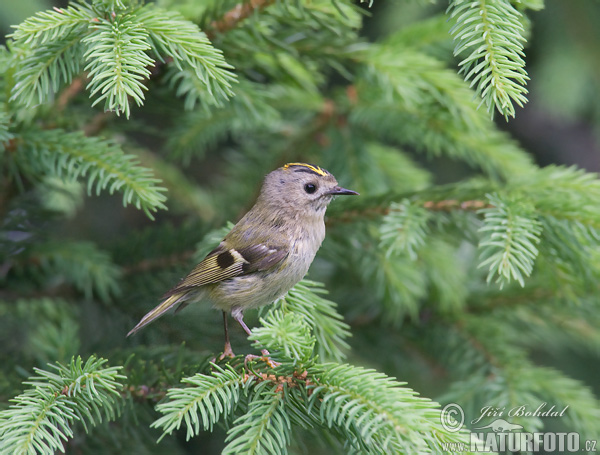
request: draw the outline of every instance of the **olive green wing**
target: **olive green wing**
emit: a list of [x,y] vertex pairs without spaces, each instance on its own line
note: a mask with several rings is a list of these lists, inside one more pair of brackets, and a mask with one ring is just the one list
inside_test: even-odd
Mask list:
[[226,242],[223,242],[214,250],[172,289],[165,294],[165,298],[175,294],[188,291],[200,286],[225,280],[257,271],[266,270],[281,262],[288,254],[288,249],[261,243],[242,248],[228,248]]
[[179,304],[178,310],[187,305],[188,295],[195,289],[206,284],[215,283],[228,279],[254,272],[268,269],[276,265],[288,256],[288,252],[286,248],[267,245],[262,243],[240,249],[228,248],[225,240],[214,250],[184,278],[173,288],[164,295],[161,303],[142,318],[140,322],[129,332],[128,336],[134,333],[162,315],[174,306]]

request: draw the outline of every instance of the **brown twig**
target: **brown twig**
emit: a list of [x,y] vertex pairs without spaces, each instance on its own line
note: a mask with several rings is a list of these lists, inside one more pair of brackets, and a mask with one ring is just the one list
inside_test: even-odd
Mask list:
[[[465,201],[453,200],[442,200],[440,201],[424,201],[423,207],[432,211],[440,211],[449,212],[453,210],[472,211],[476,211],[485,208],[494,207],[483,200],[469,200]],[[360,210],[353,210],[347,211],[337,216],[329,218],[327,222],[328,226],[333,224],[351,222],[358,218],[373,218],[389,214],[390,210],[389,206],[380,206],[376,207],[371,207]]]
[[[275,385],[275,392],[278,393],[282,392],[284,387],[291,388],[299,387],[300,383],[307,387],[313,386],[314,384],[308,376],[308,372],[305,370],[301,372],[295,371],[293,372],[292,376],[287,376],[281,375],[277,376],[273,374],[262,373],[258,373],[250,369],[249,372],[244,374],[244,382],[249,380],[252,375],[255,381],[260,382],[268,381]],[[312,392],[309,388],[308,392],[309,396]]]
[[441,201],[427,201],[423,204],[424,208],[434,211],[450,211],[456,209],[467,211],[474,211],[479,210],[485,208],[489,208],[493,207],[493,206],[484,201],[478,200],[469,200],[465,201],[451,200],[443,200]]
[[85,76],[79,76],[74,78],[69,86],[64,89],[58,98],[56,104],[56,111],[63,111],[73,97],[74,97],[83,89]]
[[141,402],[142,401],[151,400],[149,401],[157,402],[163,399],[166,395],[166,386],[164,389],[160,389],[153,387],[149,387],[145,385],[139,386],[131,386],[127,387],[121,392],[121,396],[125,398],[129,395],[134,399]]
[[263,9],[276,1],[274,0],[251,0],[239,4],[224,14],[222,18],[211,23],[209,29],[205,31],[210,40],[218,34],[224,33],[236,27],[241,22],[250,16],[254,12]]
[[105,112],[100,112],[93,116],[88,123],[81,128],[86,136],[96,136],[104,127],[107,121],[114,113],[110,111],[103,111]]
[[[63,90],[56,102],[56,111],[60,112],[64,110],[75,96],[84,89],[87,77],[87,72],[73,79],[70,85]],[[88,137],[97,135],[104,127],[107,121],[114,113],[110,111],[105,111],[98,113],[91,118],[89,122],[82,126],[81,130]]]

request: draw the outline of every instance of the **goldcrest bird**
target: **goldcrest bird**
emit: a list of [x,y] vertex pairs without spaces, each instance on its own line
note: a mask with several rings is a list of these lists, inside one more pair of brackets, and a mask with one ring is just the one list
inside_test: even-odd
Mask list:
[[245,310],[269,304],[283,296],[299,281],[305,276],[325,236],[324,216],[327,207],[336,195],[358,195],[357,192],[340,187],[332,174],[318,166],[302,163],[290,163],[273,171],[266,176],[256,203],[232,229],[215,249],[183,279],[163,296],[163,301],[146,315],[141,320],[128,334],[129,336],[156,319],[176,305],[181,309],[189,303],[201,300],[208,300],[217,308],[222,310],[225,330],[225,346],[223,356],[233,356],[227,329],[227,313],[231,312],[233,317],[250,336],[251,332],[242,319]]

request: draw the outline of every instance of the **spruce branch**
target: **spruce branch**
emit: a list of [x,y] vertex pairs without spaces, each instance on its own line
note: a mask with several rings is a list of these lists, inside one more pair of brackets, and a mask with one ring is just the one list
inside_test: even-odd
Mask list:
[[481,168],[492,177],[509,177],[529,174],[535,170],[530,158],[506,135],[494,128],[489,118],[479,111],[473,100],[472,92],[454,71],[446,69],[444,63],[422,52],[394,45],[394,35],[384,43],[361,50],[354,56],[365,64],[365,70],[355,82],[357,99],[348,117],[352,125],[401,144],[406,144],[433,155],[444,154]]
[[79,73],[82,50],[79,34],[75,32],[57,41],[49,41],[35,48],[35,51],[26,52],[24,57],[18,62],[16,78],[19,82],[14,85],[12,92],[11,100],[16,101],[27,106],[32,106],[48,101],[53,94],[57,92],[63,83],[69,83],[74,75]]
[[[209,149],[230,136],[235,139],[245,137],[248,133],[263,129],[270,131],[277,130],[281,123],[280,118],[280,112],[272,105],[286,98],[283,88],[272,85],[266,86],[243,79],[235,87],[235,97],[224,106],[199,109],[187,114],[171,133],[167,145],[173,157],[187,164],[193,156],[202,157]],[[187,82],[193,83],[193,80],[186,77],[187,71],[176,72],[172,70],[167,76],[170,80],[172,85],[180,84],[176,94],[185,96],[185,106],[190,109],[201,101],[197,94],[201,93],[201,87],[186,87]]]
[[544,0],[511,0],[511,3],[517,8],[522,10],[525,9],[530,9],[536,11],[544,9]]
[[375,142],[366,143],[366,149],[367,155],[371,157],[377,167],[376,172],[382,176],[369,182],[373,195],[378,192],[385,193],[392,191],[400,193],[411,191],[418,191],[430,187],[432,175],[405,152],[397,147],[386,146]]
[[[59,113],[64,110],[72,99],[83,89],[84,85],[84,77],[75,77],[69,85],[69,86],[65,88],[58,98],[56,104],[56,108]],[[85,134],[88,135],[93,135],[91,134]]]
[[[268,315],[260,320],[262,327],[254,329],[249,339],[255,342],[254,347],[265,349],[272,351],[278,350],[283,357],[301,365],[308,363],[313,353],[316,340],[312,334],[310,328],[301,314],[285,313],[279,309],[270,311]],[[278,355],[274,355],[274,360],[279,360]]]
[[[540,221],[544,234],[540,249],[543,255],[551,261],[547,266],[559,277],[563,292],[567,292],[571,285],[575,283],[587,290],[596,289],[600,273],[600,265],[598,264],[597,249],[599,234],[598,228],[587,225],[576,221],[561,219],[554,216],[541,216]],[[557,288],[556,293],[560,292]]]
[[80,40],[90,22],[94,19],[94,12],[85,5],[75,5],[63,9],[57,8],[53,10],[38,13],[17,26],[15,32],[10,36],[14,41],[17,51],[17,68],[16,79],[18,83],[13,86],[11,100],[17,100],[27,106],[45,102],[54,93],[58,90],[62,83],[69,83],[74,75],[80,71],[80,65],[82,50]]
[[440,441],[464,440],[464,433],[449,433],[441,427],[438,405],[420,397],[414,392],[393,379],[375,371],[347,365],[325,364],[319,366],[319,371],[311,378],[315,385],[310,386],[309,409],[314,408],[318,411],[321,422],[328,427],[337,429],[350,441],[357,445],[356,449],[369,453],[380,454],[391,453],[416,454],[440,450]]
[[416,199],[414,204],[422,204],[422,207],[433,212],[451,212],[455,211],[476,212],[482,209],[492,207],[488,201],[479,199],[441,199],[418,201],[415,196],[419,195],[418,199],[427,199],[431,196],[425,192],[411,192],[413,191],[396,194],[388,194],[383,198],[371,198],[367,197],[360,203],[360,207],[353,206],[345,207],[344,211],[336,211],[334,207],[328,214],[327,226],[332,226],[341,223],[347,223],[375,219],[381,217],[385,217],[389,215],[395,200],[402,200],[409,196]]
[[[519,338],[519,342],[533,349],[563,350],[566,346],[575,350],[596,353],[600,351],[600,332],[594,328],[600,325],[600,318],[596,313],[596,308],[589,301],[585,295],[579,298],[567,284],[557,283],[550,287],[547,283],[552,279],[542,271],[528,285],[529,292],[524,295],[506,296],[501,294],[489,296],[478,296],[480,305],[470,305],[468,311],[474,314],[489,313],[500,324],[510,328],[515,339]],[[571,300],[576,300],[577,304],[571,304]]]
[[[440,441],[464,441],[464,433],[449,433],[441,427],[437,405],[419,397],[411,390],[383,374],[348,365],[330,364],[314,364],[302,373],[296,372],[289,360],[282,359],[284,363],[271,374],[255,372],[250,366],[249,373],[237,373],[230,365],[224,369],[214,365],[210,376],[199,374],[185,380],[194,386],[183,390],[171,389],[166,396],[173,400],[158,405],[157,409],[166,414],[152,425],[163,428],[167,434],[186,422],[188,438],[195,435],[203,428],[208,430],[221,418],[229,422],[236,408],[244,413],[234,421],[228,433],[225,453],[286,454],[294,424],[308,429],[317,426],[330,429],[354,449],[376,454],[393,453],[415,454],[440,450]],[[271,324],[256,335],[257,339],[284,339],[284,345],[292,340]],[[271,318],[271,322],[292,327],[291,318],[280,313],[279,321]]]
[[70,35],[77,29],[86,24],[95,17],[94,12],[86,4],[77,4],[64,8],[60,8],[56,7],[52,10],[39,12],[33,16],[27,19],[16,27],[16,31],[8,36],[17,42],[21,42],[36,47],[44,44],[61,40]]
[[556,404],[560,408],[567,409],[564,416],[567,425],[569,429],[578,433],[582,440],[597,440],[600,436],[600,432],[596,423],[600,417],[600,402],[589,387],[578,381],[553,368],[540,366],[531,366],[533,367],[523,371],[523,382],[530,382],[532,386],[532,392],[539,396],[540,401]]
[[6,148],[8,144],[6,144],[14,138],[14,134],[10,130],[11,122],[11,118],[8,112],[1,107],[0,108],[0,152],[3,152]]
[[513,178],[509,183],[509,188],[514,191],[527,193],[540,215],[551,217],[560,220],[566,220],[572,223],[579,223],[595,229],[600,228],[600,217],[598,212],[595,208],[596,201],[600,198],[600,180],[597,174],[587,172],[574,166],[570,167],[551,165],[530,174],[528,178]]
[[[489,400],[499,407],[514,408],[520,406],[536,409],[541,403],[550,402],[558,408],[567,408],[563,418],[568,428],[584,435],[597,434],[597,426],[588,426],[598,414],[597,400],[583,384],[566,376],[552,368],[536,366],[528,360],[525,350],[513,343],[519,332],[506,331],[494,313],[490,319],[489,314],[467,319],[465,324],[455,327],[460,333],[460,338],[469,342],[460,344],[460,349],[454,348],[455,361],[460,361],[462,366],[461,374],[466,376],[452,385],[448,393],[444,396],[443,401],[460,402],[465,409],[466,414],[478,415],[480,400]],[[540,432],[544,426],[544,420],[535,416],[520,417],[515,415],[514,422],[522,425],[530,432]],[[474,356],[473,350],[479,354]]]
[[298,315],[310,326],[316,341],[315,350],[321,361],[327,360],[342,361],[345,357],[345,351],[350,348],[346,340],[350,335],[349,326],[343,321],[343,317],[338,312],[335,303],[319,296],[327,292],[323,289],[323,284],[305,279],[301,281],[282,299],[277,302],[268,310],[269,314],[282,310],[283,314]]
[[163,188],[157,186],[158,180],[153,178],[150,170],[137,165],[135,156],[126,154],[114,143],[94,137],[85,137],[81,132],[68,132],[58,129],[41,131],[29,131],[23,134],[19,143],[19,153],[14,158],[22,171],[36,176],[45,174],[58,176],[71,181],[86,176],[88,193],[95,187],[97,194],[107,189],[111,194],[117,190],[123,192],[123,205],[132,204],[152,218],[152,212],[166,208]]
[[457,210],[474,211],[478,211],[485,208],[489,208],[493,207],[486,201],[480,200],[469,200],[461,201],[453,199],[447,199],[449,200],[431,201],[427,201],[423,203],[423,207],[429,210],[436,211],[446,211]]
[[32,387],[12,400],[15,404],[0,413],[0,453],[8,455],[41,453],[50,455],[63,450],[63,443],[74,436],[72,425],[77,421],[82,423],[86,432],[106,419],[113,421],[119,411],[121,399],[119,391],[122,386],[121,381],[126,378],[118,373],[120,367],[103,367],[107,360],[92,356],[84,363],[80,357],[73,359],[67,367],[61,364],[50,365],[55,371],[35,369],[38,376],[32,377],[25,384]]
[[[598,285],[600,278],[600,181],[596,175],[572,168],[552,166],[542,169],[478,107],[477,91],[492,112],[504,102],[503,115],[515,110],[518,101],[492,97],[523,89],[521,57],[529,18],[504,9],[510,4],[521,13],[540,7],[542,0],[452,0],[448,15],[417,19],[385,39],[367,44],[362,38],[360,5],[350,0],[228,0],[145,2],[138,0],[85,0],[65,8],[37,14],[19,26],[7,49],[0,45],[0,286],[7,283],[0,302],[1,396],[14,396],[19,373],[30,362],[69,357],[80,348],[110,349],[118,365],[127,359],[129,382],[113,400],[128,400],[120,426],[107,423],[102,402],[93,395],[104,424],[87,434],[77,435],[76,400],[89,389],[68,397],[61,382],[44,396],[38,409],[27,396],[17,419],[0,412],[0,455],[20,453],[4,442],[21,436],[42,413],[52,421],[33,430],[29,453],[69,450],[174,454],[219,444],[219,426],[227,431],[225,454],[338,453],[409,454],[442,453],[444,442],[468,442],[465,433],[448,433],[441,425],[438,405],[423,399],[388,374],[410,377],[426,395],[446,391],[451,379],[449,399],[464,406],[466,416],[474,416],[484,406],[538,406],[543,402],[569,408],[558,424],[596,441],[599,402],[590,389],[555,369],[536,366],[529,358],[531,351],[563,367],[555,354],[575,353],[593,361],[600,348]],[[140,314],[193,263],[197,263],[221,241],[232,225],[206,234],[209,221],[240,215],[265,173],[287,162],[312,162],[331,170],[341,184],[360,191],[362,196],[332,203],[327,210],[327,239],[311,272],[324,276],[341,306],[330,300],[321,284],[302,280],[281,300],[263,308],[251,341],[254,348],[269,348],[271,359],[238,356],[209,365],[207,347],[196,340],[199,333],[221,340],[221,329],[207,304],[188,308],[190,320],[163,324],[159,341],[148,331],[118,347],[132,312],[101,302],[118,294]],[[152,213],[166,204],[163,187],[169,190],[171,211],[141,231],[128,209],[112,215],[132,228],[106,252],[91,242],[54,241],[68,214],[87,183],[89,191],[121,191],[127,204],[137,202]],[[90,113],[81,99],[87,84],[93,100],[122,113],[143,101],[145,114],[130,122],[117,121],[116,112]],[[447,66],[451,53],[450,14],[456,19],[454,45],[464,44],[462,75]],[[345,319],[352,322],[353,355],[389,375],[344,364],[351,335]],[[78,128],[140,144],[127,152],[114,142],[69,133]],[[499,55],[507,60],[499,74],[516,87],[496,86],[490,68],[499,68]],[[85,307],[56,298],[65,288],[71,296],[86,295]],[[542,418],[514,419],[531,431],[542,429]],[[98,234],[90,218],[83,233]],[[484,13],[470,21],[466,7]],[[48,203],[59,192],[66,197],[61,204]],[[166,85],[156,93],[148,90],[156,81]],[[92,419],[82,410],[83,423],[91,430]],[[418,0],[410,8],[426,7],[430,1]],[[486,276],[505,287],[484,285]],[[46,394],[35,384],[26,393]],[[175,348],[184,337],[192,348]],[[201,29],[183,17],[200,18]],[[90,323],[85,315],[103,314]],[[352,82],[340,87],[339,76]],[[54,105],[36,107],[49,99]]]
[[85,62],[90,79],[87,87],[96,104],[103,101],[105,110],[130,115],[130,98],[138,105],[142,105],[151,66],[154,62],[150,50],[161,63],[170,58],[179,71],[191,71],[186,77],[201,87],[203,101],[209,104],[220,104],[233,95],[231,87],[236,78],[219,50],[214,48],[198,27],[177,13],[160,9],[151,4],[142,7],[112,2],[95,2],[93,8],[83,4],[39,13],[21,24],[13,35],[18,82],[12,89],[12,98],[27,106],[44,102],[80,72],[81,63]]
[[[287,447],[290,443],[291,429],[291,423],[284,406],[284,393],[280,391],[267,391],[262,393],[255,392],[248,406],[247,412],[236,420],[233,427],[228,431],[227,444],[222,454],[233,455],[242,453],[250,455],[287,455]],[[268,385],[265,381],[263,384]]]
[[50,361],[63,360],[68,361],[78,350],[80,344],[79,339],[78,308],[65,300],[55,297],[13,298],[7,293],[3,292],[0,306],[3,316],[2,342],[4,347],[4,358],[15,354],[20,356],[19,361],[22,366],[33,359],[37,362],[45,364]]
[[448,12],[451,18],[455,18],[456,23],[450,31],[456,42],[454,54],[458,55],[468,51],[468,56],[459,63],[460,71],[476,90],[491,114],[495,107],[506,119],[510,116],[514,117],[515,113],[514,103],[522,107],[527,101],[525,84],[528,78],[525,68],[523,48],[524,39],[520,12],[514,8],[508,0],[491,1],[487,0],[452,0],[448,8]]
[[462,310],[466,306],[469,293],[469,270],[467,265],[461,261],[462,252],[460,246],[455,245],[453,241],[446,238],[442,235],[432,235],[426,245],[419,252],[419,258],[423,263],[430,290],[428,300],[444,314],[452,314]]
[[427,224],[430,217],[430,212],[424,208],[411,204],[407,198],[399,203],[394,203],[390,206],[389,211],[383,219],[380,227],[381,245],[386,251],[388,257],[395,253],[407,253],[412,260],[415,260],[417,256],[417,249],[425,244],[425,240],[429,230]]
[[210,375],[198,374],[182,381],[193,386],[191,387],[170,389],[167,393],[167,401],[157,405],[156,409],[164,415],[152,424],[152,428],[160,428],[164,431],[160,439],[174,430],[180,428],[181,424],[185,422],[187,429],[186,438],[189,439],[199,433],[201,428],[205,431],[212,430],[213,426],[222,418],[227,419],[236,408],[246,381],[245,377],[229,366],[222,368],[213,364],[214,369]]
[[354,259],[360,264],[364,282],[369,284],[372,290],[382,304],[388,319],[392,324],[401,324],[406,316],[415,320],[418,316],[421,303],[426,294],[426,276],[423,270],[416,267],[413,261],[408,256],[400,255],[389,257],[383,252],[378,250],[369,254],[364,254]]
[[92,106],[104,101],[104,111],[114,111],[118,115],[123,112],[128,119],[130,115],[129,98],[133,99],[138,106],[143,105],[144,95],[143,91],[147,89],[144,82],[150,74],[147,67],[154,62],[146,53],[150,48],[148,41],[148,33],[138,21],[137,15],[122,14],[112,20],[102,19],[98,20],[91,32],[81,41],[86,47],[86,51],[83,57],[87,64],[84,71],[88,71],[89,82],[87,87],[92,97],[97,97]]
[[177,213],[195,214],[199,219],[208,222],[216,218],[217,212],[213,204],[213,195],[200,186],[186,175],[179,166],[172,162],[166,160],[158,154],[142,148],[136,148],[135,152],[144,166],[152,168],[166,189],[169,193],[169,209]]
[[493,207],[480,210],[484,217],[484,223],[480,230],[482,237],[479,243],[480,253],[480,266],[489,268],[487,279],[488,283],[497,274],[497,281],[502,284],[509,283],[511,279],[517,280],[521,286],[524,286],[524,277],[531,276],[534,261],[538,254],[536,245],[540,242],[541,228],[540,222],[520,203],[518,208],[515,204],[511,205],[502,200],[498,195],[488,195],[488,199]]
[[104,9],[112,13],[122,10],[126,9],[131,2],[130,0],[92,0],[93,4],[98,5],[102,5]]
[[92,242],[73,242],[63,241],[52,241],[36,245],[29,253],[25,267],[30,269],[34,275],[40,275],[37,266],[41,269],[41,275],[46,278],[59,276],[65,281],[73,285],[89,299],[95,294],[105,301],[120,293],[119,279],[121,275],[121,271],[111,260],[107,253],[98,249]]
[[[206,104],[220,105],[230,97],[234,95],[232,85],[236,80],[235,75],[229,70],[233,68],[225,61],[221,51],[213,47],[204,33],[200,31],[196,25],[184,19],[179,13],[163,10],[152,5],[148,5],[136,13],[136,20],[140,22],[148,34],[148,39],[154,53],[161,62],[165,63],[165,57],[172,57],[172,63],[180,71],[184,72],[183,81],[189,81],[190,76],[202,83],[202,91],[199,95]],[[183,89],[186,93],[193,87],[188,84],[188,88]]]

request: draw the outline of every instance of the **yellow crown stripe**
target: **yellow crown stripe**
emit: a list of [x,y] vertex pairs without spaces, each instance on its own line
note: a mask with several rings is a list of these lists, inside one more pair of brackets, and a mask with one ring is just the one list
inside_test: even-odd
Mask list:
[[305,167],[318,174],[322,176],[327,176],[327,173],[322,168],[308,164],[304,163],[299,163],[293,162],[295,163],[288,163],[283,166],[283,169],[286,170],[290,167],[293,166],[300,166]]

